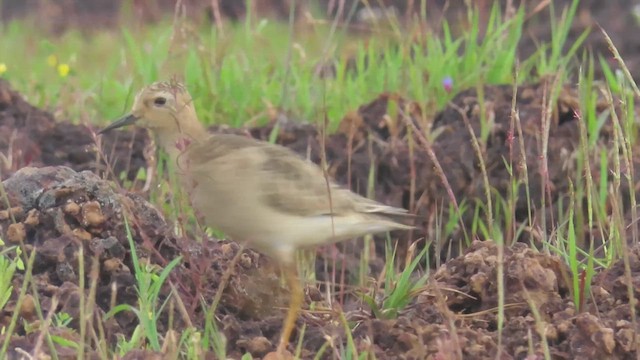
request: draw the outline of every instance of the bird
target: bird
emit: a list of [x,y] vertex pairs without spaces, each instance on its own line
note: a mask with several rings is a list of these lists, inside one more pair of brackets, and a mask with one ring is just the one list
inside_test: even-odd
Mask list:
[[280,265],[290,291],[289,307],[285,317],[276,353],[285,354],[299,312],[303,302],[303,290],[298,278],[295,256],[297,250],[308,249],[370,234],[399,230],[409,230],[415,227],[407,223],[413,216],[408,210],[383,204],[357,194],[329,179],[319,166],[283,146],[240,135],[209,133],[198,118],[192,98],[185,85],[175,80],[155,82],[141,89],[136,95],[130,112],[98,132],[102,134],[131,124],[146,128],[155,136],[156,145],[163,149],[172,163],[196,213],[203,217],[205,225],[221,231],[233,240],[245,244],[272,259]]

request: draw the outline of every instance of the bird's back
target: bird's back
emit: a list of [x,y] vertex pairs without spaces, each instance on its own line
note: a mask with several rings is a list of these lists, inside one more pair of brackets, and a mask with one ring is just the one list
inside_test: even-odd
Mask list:
[[192,179],[188,189],[191,195],[193,205],[205,218],[207,225],[214,227],[239,240],[263,242],[281,241],[295,243],[295,247],[320,244],[362,235],[367,233],[411,228],[395,220],[408,214],[406,210],[385,205],[360,196],[329,181],[318,166],[302,158],[287,148],[237,135],[213,135],[205,141],[194,145],[185,153],[187,164],[185,170]]

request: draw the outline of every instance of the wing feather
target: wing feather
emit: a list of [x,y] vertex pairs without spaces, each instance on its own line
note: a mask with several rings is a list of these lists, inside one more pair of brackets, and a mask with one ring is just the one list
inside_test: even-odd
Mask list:
[[198,145],[189,158],[194,171],[200,171],[210,177],[225,177],[214,180],[219,183],[226,183],[225,188],[237,187],[239,181],[252,189],[237,189],[237,191],[253,191],[263,204],[279,212],[300,216],[337,216],[358,213],[377,215],[382,217],[411,216],[405,209],[388,206],[363,197],[348,190],[327,179],[319,167],[287,148],[241,136],[224,134],[226,135],[214,135],[206,142]]

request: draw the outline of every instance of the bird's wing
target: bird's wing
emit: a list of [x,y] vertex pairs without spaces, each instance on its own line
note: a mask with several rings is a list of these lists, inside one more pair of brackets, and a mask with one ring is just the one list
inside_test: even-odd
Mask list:
[[204,169],[212,176],[225,178],[226,188],[247,186],[251,189],[238,189],[236,190],[254,192],[257,201],[275,211],[300,216],[345,215],[356,212],[385,215],[407,215],[407,210],[385,205],[358,195],[330,181],[318,166],[302,158],[294,152],[287,148],[236,135],[214,135],[210,140],[202,144],[189,156],[195,170]]
[[[209,190],[221,194],[234,191],[236,199],[249,193],[256,205],[261,205],[277,211],[302,216],[322,215],[331,213],[332,209],[344,211],[351,205],[348,201],[340,201],[341,198],[329,200],[326,180],[320,168],[305,160],[289,149],[246,137],[225,134],[212,136],[202,143],[194,144],[185,155],[188,159],[188,170],[197,179],[205,179]],[[333,183],[329,182],[329,187],[336,187]]]
[[300,157],[288,149],[277,146],[270,146],[264,149],[259,165],[261,177],[258,183],[261,200],[268,206],[280,212],[301,216],[317,216],[334,214],[334,215],[352,212],[356,209],[348,191],[338,186],[325,176],[321,169],[316,165]]

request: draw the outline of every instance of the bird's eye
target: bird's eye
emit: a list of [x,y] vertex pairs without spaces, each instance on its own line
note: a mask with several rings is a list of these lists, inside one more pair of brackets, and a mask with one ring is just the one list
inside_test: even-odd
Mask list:
[[162,97],[158,97],[154,99],[154,104],[158,106],[161,106],[166,104],[166,98]]

